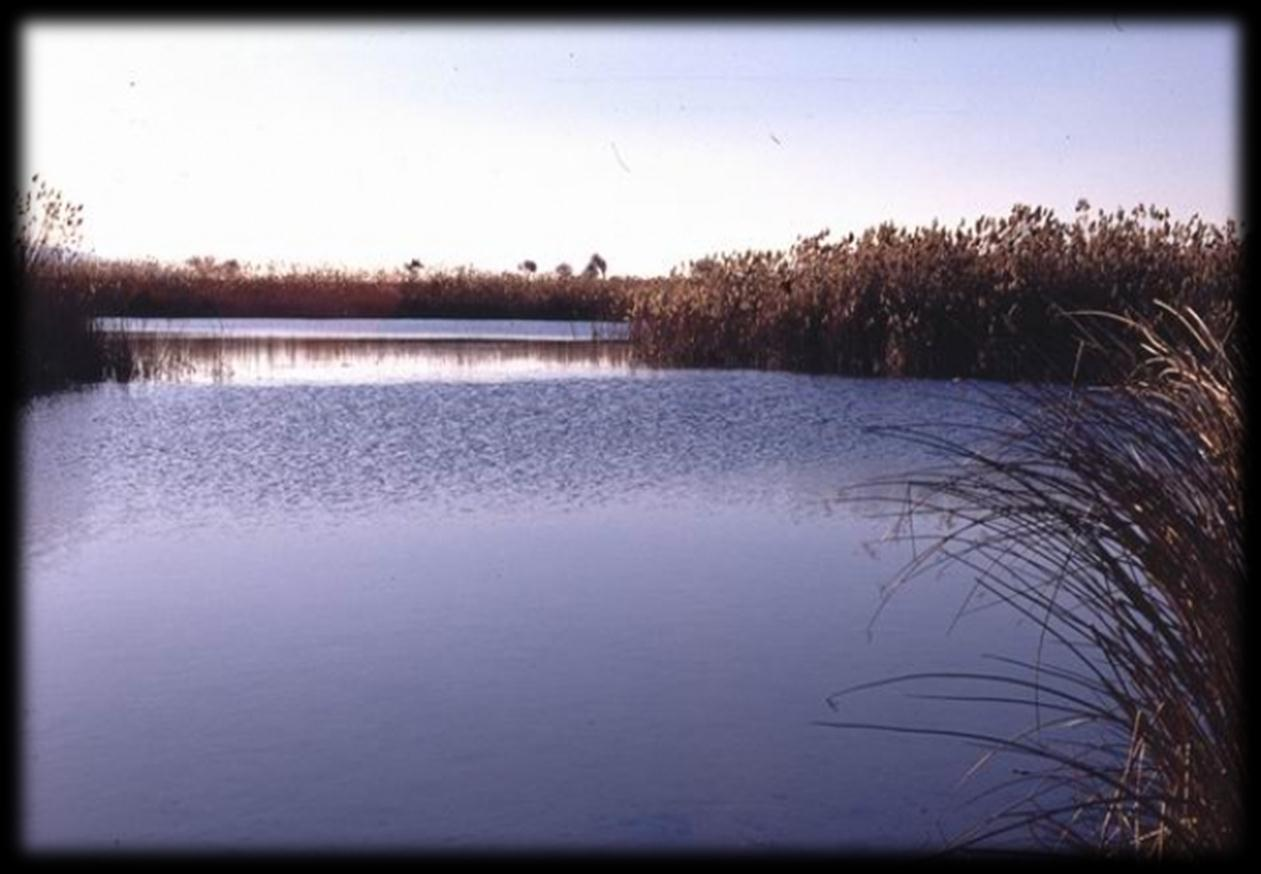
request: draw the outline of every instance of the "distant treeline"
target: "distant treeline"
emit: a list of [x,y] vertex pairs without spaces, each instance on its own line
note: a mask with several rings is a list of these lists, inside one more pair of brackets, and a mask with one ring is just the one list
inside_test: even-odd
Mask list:
[[1048,209],[1017,205],[1006,218],[985,217],[952,230],[936,225],[908,230],[887,224],[830,243],[825,233],[802,239],[788,251],[752,251],[700,259],[636,296],[631,306],[631,337],[641,361],[682,366],[752,367],[853,375],[1053,381],[1112,378],[1106,356],[1078,357],[1081,335],[1065,314],[1091,309],[1145,321],[1160,317],[1155,301],[1196,310],[1216,335],[1234,316],[1240,285],[1242,239],[1233,222],[1220,227],[1200,220],[1172,221],[1167,211],[1139,206],[1128,213],[1092,212],[1083,200],[1073,221],[1061,221]]

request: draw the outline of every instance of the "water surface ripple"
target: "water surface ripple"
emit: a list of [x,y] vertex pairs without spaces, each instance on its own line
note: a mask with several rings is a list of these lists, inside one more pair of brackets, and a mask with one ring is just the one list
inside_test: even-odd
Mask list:
[[[656,371],[620,366],[595,378],[573,359],[526,376],[474,378],[185,384],[161,380],[98,387],[34,401],[22,414],[23,840],[31,848],[873,848],[931,847],[959,816],[957,780],[976,752],[955,744],[822,729],[828,693],[847,685],[910,669],[976,668],[980,649],[1027,654],[1028,633],[994,610],[972,619],[964,636],[946,634],[969,581],[947,576],[894,603],[869,635],[881,587],[905,552],[866,550],[884,527],[832,501],[840,485],[925,461],[921,449],[892,440],[872,441],[868,425],[974,416],[971,385],[858,380],[740,371]],[[863,700],[849,717],[894,721],[924,716],[899,695]],[[988,728],[1024,724],[1001,714],[972,715]]]

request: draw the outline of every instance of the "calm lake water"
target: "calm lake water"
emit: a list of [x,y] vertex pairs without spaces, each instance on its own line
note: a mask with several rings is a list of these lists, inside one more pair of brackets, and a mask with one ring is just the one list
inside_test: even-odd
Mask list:
[[246,332],[223,321],[213,333],[177,326],[136,340],[159,365],[150,378],[38,399],[22,413],[22,586],[21,833],[28,849],[636,849],[929,849],[989,809],[961,805],[1006,770],[957,783],[980,751],[957,741],[817,726],[826,719],[1016,731],[1029,713],[912,698],[899,688],[846,697],[834,713],[826,696],[850,685],[917,670],[986,670],[985,653],[1030,657],[1037,633],[1004,610],[981,611],[950,627],[971,582],[962,574],[918,581],[894,598],[873,624],[881,589],[908,554],[900,545],[872,545],[889,525],[834,499],[841,485],[925,463],[921,449],[864,433],[869,425],[975,418],[976,385],[726,371],[651,370],[634,366],[623,342],[590,343],[590,325],[320,323],[252,320]]

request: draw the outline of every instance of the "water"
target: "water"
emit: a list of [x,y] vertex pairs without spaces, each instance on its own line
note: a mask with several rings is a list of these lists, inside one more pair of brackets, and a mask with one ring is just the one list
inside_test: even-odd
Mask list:
[[623,343],[576,343],[538,336],[510,348],[504,339],[316,338],[243,336],[227,331],[180,347],[181,366],[129,385],[106,385],[36,401],[23,413],[21,833],[29,849],[446,849],[667,848],[914,849],[931,847],[985,811],[959,808],[987,779],[956,785],[979,751],[954,741],[820,727],[823,719],[1019,729],[1029,716],[912,699],[892,689],[846,698],[834,714],[825,696],[850,685],[913,670],[979,669],[982,652],[1029,656],[1034,633],[1001,610],[979,613],[948,632],[969,585],[962,575],[922,581],[892,601],[872,626],[882,587],[908,554],[899,546],[868,547],[888,526],[834,500],[840,485],[925,462],[921,449],[864,434],[865,426],[966,415],[969,384],[856,380],[736,371],[665,371],[634,367]]
[[195,338],[335,339],[340,340],[546,340],[566,342],[582,342],[596,339],[617,341],[628,339],[628,325],[617,322],[541,320],[399,319],[309,319],[191,318],[163,319],[99,318],[96,325],[104,331]]

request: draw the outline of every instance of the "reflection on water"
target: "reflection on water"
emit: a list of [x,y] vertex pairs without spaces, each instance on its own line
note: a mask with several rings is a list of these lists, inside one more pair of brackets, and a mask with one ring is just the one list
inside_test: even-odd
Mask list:
[[[946,635],[972,579],[947,575],[892,603],[869,636],[881,589],[907,551],[890,546],[873,560],[863,546],[884,528],[828,502],[843,483],[928,461],[922,448],[870,439],[869,426],[957,417],[968,409],[969,385],[730,371],[631,370],[625,343],[243,337],[226,333],[210,338],[133,337],[157,379],[35,399],[22,416],[22,838],[29,849],[376,848],[911,848],[935,844],[958,824],[959,780],[976,751],[930,739],[842,733],[813,724],[834,714],[824,698],[849,685],[913,670],[976,670],[979,650],[1026,655],[1036,635],[996,611],[980,612]],[[841,718],[906,725],[924,716],[900,695],[852,700]],[[1000,733],[1024,726],[1025,713],[949,713],[953,726]]]
[[631,371],[630,345],[623,342],[575,342],[563,340],[419,340],[228,336],[214,337],[138,334],[127,337],[140,379],[194,383],[289,384],[374,384],[425,381],[492,382],[520,379],[625,375]]
[[199,318],[156,319],[100,318],[96,325],[106,332],[208,338],[243,337],[266,338],[434,340],[549,340],[571,342],[598,340],[627,340],[628,324],[617,322],[500,319],[473,320],[465,319],[313,319]]

